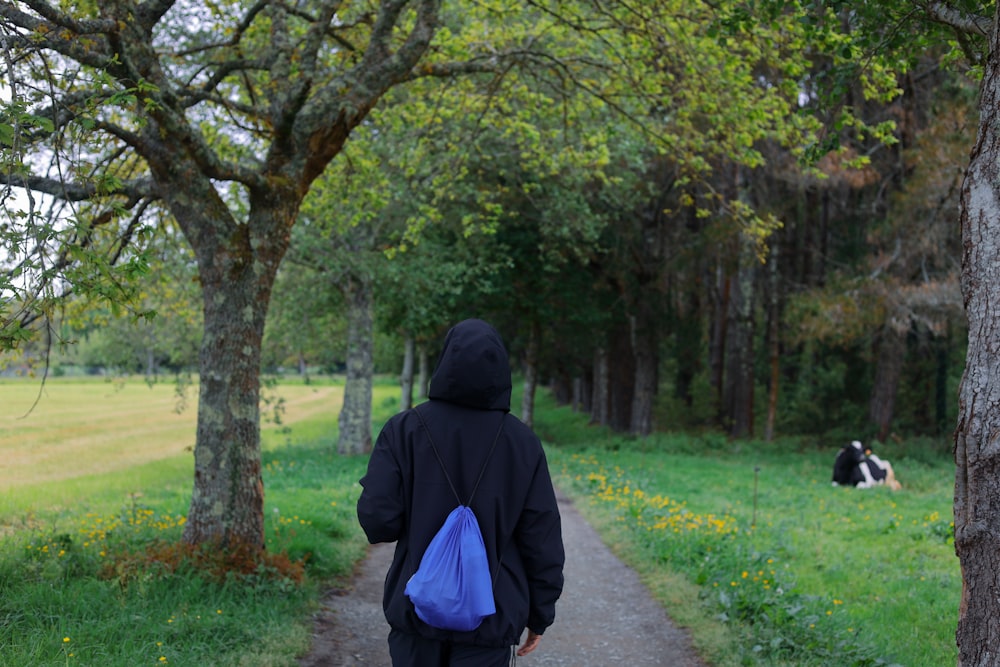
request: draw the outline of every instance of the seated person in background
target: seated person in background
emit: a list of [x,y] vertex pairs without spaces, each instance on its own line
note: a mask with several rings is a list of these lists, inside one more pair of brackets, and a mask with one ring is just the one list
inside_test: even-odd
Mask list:
[[863,448],[862,443],[856,440],[839,451],[834,464],[832,484],[837,485],[852,486],[859,488],[870,488],[877,485],[884,484],[894,490],[898,490],[902,487],[895,477],[894,472],[890,463],[873,454],[871,448]]
[[860,465],[865,455],[860,441],[855,441],[842,448],[838,453],[834,464],[832,481],[833,485],[854,486],[865,481]]
[[873,453],[870,447],[865,449],[865,457],[861,464],[863,469],[863,473],[867,470],[866,480],[871,482],[869,486],[876,484],[884,484],[894,490],[901,490],[901,485],[896,479],[893,468],[889,462],[882,459]]

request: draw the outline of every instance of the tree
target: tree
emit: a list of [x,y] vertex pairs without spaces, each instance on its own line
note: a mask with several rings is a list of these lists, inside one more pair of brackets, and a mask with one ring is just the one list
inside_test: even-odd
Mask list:
[[[143,253],[133,245],[152,209],[173,216],[195,256],[204,304],[204,330],[199,356],[200,389],[193,492],[184,540],[255,550],[263,547],[259,428],[261,340],[276,275],[307,192],[387,93],[406,83],[408,108],[420,127],[459,122],[475,129],[477,114],[489,107],[508,122],[495,130],[521,133],[530,150],[522,167],[555,174],[568,164],[591,166],[595,179],[608,174],[602,143],[620,127],[605,122],[608,108],[645,139],[645,151],[671,155],[683,180],[703,180],[716,162],[752,166],[760,163],[759,141],[792,146],[817,145],[818,123],[798,111],[806,17],[812,6],[765,2],[766,20],[756,21],[739,2],[697,4],[668,0],[638,5],[596,2],[446,4],[437,0],[393,0],[351,5],[325,0],[293,5],[274,1],[197,3],[121,0],[59,4],[34,0],[0,3],[0,19],[8,78],[20,93],[3,105],[5,181],[53,199],[79,203],[70,217],[30,218],[47,222],[32,230],[27,244],[56,259],[29,267],[45,286],[127,286],[114,272],[144,271]],[[473,181],[460,181],[474,152],[457,150],[452,170],[440,169],[427,185],[434,205],[458,194],[476,207],[460,220],[470,229],[488,229],[500,219],[502,191],[473,191]],[[438,215],[433,205],[411,227],[416,232]],[[547,124],[531,123],[531,108],[546,109]],[[95,275],[90,281],[67,272],[76,265]],[[471,89],[481,94],[472,105],[461,104]],[[831,39],[820,48],[842,51],[842,43]],[[833,31],[840,23],[824,18],[819,27]],[[504,104],[511,93],[527,104]]]
[[[959,412],[954,441],[956,472],[954,504],[956,553],[961,564],[963,583],[956,637],[959,651],[958,664],[963,667],[983,667],[1000,665],[997,643],[996,619],[1000,616],[1000,603],[993,584],[1000,561],[1000,449],[995,445],[1000,437],[1000,415],[995,408],[1000,398],[1000,386],[993,380],[1000,371],[1000,359],[995,353],[995,342],[1000,334],[1000,321],[993,306],[1000,297],[1000,146],[1000,6],[930,0],[916,3],[930,20],[951,30],[943,42],[953,51],[965,56],[965,63],[981,74],[978,102],[979,127],[961,189],[960,222],[962,242],[961,286],[968,329],[965,367],[959,390]],[[916,42],[921,48],[928,43],[928,35],[935,36],[934,28],[916,31],[902,29],[913,18],[907,6],[886,2],[874,4],[858,14],[862,26],[873,36],[895,35],[895,40],[906,40],[907,33],[921,35]],[[899,43],[885,43],[893,50],[901,48]],[[912,43],[906,48],[916,50]]]
[[1000,563],[1000,451],[995,445],[1000,437],[1000,414],[994,409],[1000,399],[1000,385],[993,380],[1000,371],[1000,360],[994,351],[1000,324],[994,305],[1000,296],[1000,175],[1000,6],[994,6],[991,16],[968,13],[967,5],[957,6],[942,2],[929,2],[924,5],[931,18],[953,27],[962,44],[985,39],[985,48],[978,52],[970,48],[969,53],[983,69],[979,97],[979,127],[961,192],[961,228],[963,249],[961,283],[969,334],[965,369],[959,391],[959,417],[955,435],[955,546],[962,570],[963,584],[957,632],[959,664],[963,667],[1000,665],[997,647],[996,619],[1000,616],[1000,601],[994,593],[992,583]]
[[[385,91],[411,77],[428,47],[439,19],[440,2],[386,2],[345,11],[339,2],[318,2],[305,11],[280,3],[215,3],[204,6],[120,0],[79,4],[71,11],[43,2],[0,4],[10,80],[51,83],[52,97],[33,99],[34,116],[47,121],[30,136],[37,150],[52,158],[47,165],[34,160],[38,172],[13,180],[57,199],[99,202],[82,224],[86,232],[154,200],[171,213],[195,254],[204,301],[204,333],[199,359],[200,389],[193,493],[183,539],[254,551],[263,547],[263,498],[259,443],[260,355],[264,323],[275,275],[288,245],[290,231],[307,190]],[[46,77],[45,64],[53,60],[60,74]],[[59,160],[79,160],[65,170]]]

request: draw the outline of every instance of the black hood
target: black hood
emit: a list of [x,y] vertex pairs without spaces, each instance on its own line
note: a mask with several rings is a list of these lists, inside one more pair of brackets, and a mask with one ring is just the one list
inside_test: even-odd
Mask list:
[[453,326],[446,336],[442,353],[430,382],[429,398],[446,401],[480,409],[509,411],[512,385],[508,354],[500,335],[492,326],[483,320],[467,319]]

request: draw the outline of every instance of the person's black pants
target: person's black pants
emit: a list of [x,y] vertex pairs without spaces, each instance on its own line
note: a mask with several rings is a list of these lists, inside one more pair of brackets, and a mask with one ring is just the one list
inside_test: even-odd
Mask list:
[[393,628],[389,633],[388,644],[393,667],[508,667],[514,664],[515,657],[514,646],[503,648],[492,648],[427,639],[417,635],[404,633]]

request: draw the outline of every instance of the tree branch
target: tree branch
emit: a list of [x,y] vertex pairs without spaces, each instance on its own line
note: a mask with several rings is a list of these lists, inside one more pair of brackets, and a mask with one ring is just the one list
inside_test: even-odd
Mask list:
[[111,189],[91,183],[65,182],[54,178],[5,174],[0,174],[0,183],[16,187],[21,187],[48,195],[67,202],[85,201],[98,195],[121,196],[131,200],[138,200],[144,198],[157,199],[161,197],[158,186],[152,178],[142,178],[125,181],[115,188]]
[[[109,19],[89,19],[77,20],[59,11],[48,3],[37,0],[22,0],[23,4],[27,6],[47,21],[57,26],[71,31],[79,35],[100,35],[114,29],[114,22]],[[3,6],[3,11],[9,8]],[[29,15],[23,14],[26,18]]]
[[989,37],[993,28],[994,19],[977,14],[966,12],[943,2],[936,0],[930,0],[922,3],[923,7],[929,18],[935,21],[951,27],[958,31],[968,34],[972,34]]
[[[31,33],[31,35],[9,35],[3,36],[10,44],[31,50],[50,49],[79,63],[100,69],[108,66],[111,61],[101,28],[106,26],[107,21],[74,21],[60,14],[44,3],[34,2],[29,4],[43,7],[60,19],[69,22],[69,26],[45,20],[41,20],[17,9],[14,3],[4,2],[0,4],[0,17],[12,26]],[[89,39],[81,40],[79,35],[86,35]],[[85,32],[78,32],[73,26]]]

